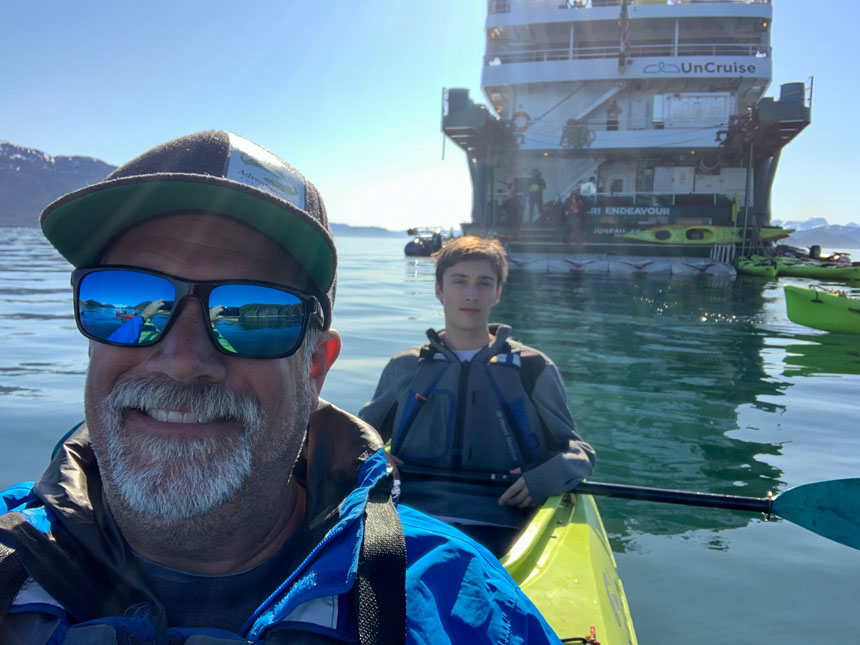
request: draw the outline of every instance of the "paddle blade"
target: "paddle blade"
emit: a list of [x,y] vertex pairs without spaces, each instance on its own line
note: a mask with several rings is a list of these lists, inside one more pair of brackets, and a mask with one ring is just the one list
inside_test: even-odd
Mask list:
[[773,500],[772,513],[825,537],[856,549],[860,549],[860,478],[851,478],[818,482],[803,485],[784,491]]

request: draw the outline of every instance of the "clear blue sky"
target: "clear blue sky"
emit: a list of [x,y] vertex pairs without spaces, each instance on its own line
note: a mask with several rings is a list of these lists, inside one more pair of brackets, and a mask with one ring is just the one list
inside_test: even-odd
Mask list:
[[[463,153],[448,141],[443,162],[440,121],[442,87],[470,87],[473,98],[479,97],[485,0],[434,0],[416,3],[399,0],[258,1],[245,3],[216,0],[127,2],[50,0],[0,3],[0,92],[0,139],[52,153],[93,156],[118,165],[158,143],[199,129],[229,129],[262,144],[297,167],[320,188],[333,221],[400,229],[415,225],[455,226],[469,216],[471,189]],[[858,185],[858,63],[854,54],[860,10],[853,0],[818,2],[775,0],[773,25],[774,79],[768,94],[777,96],[779,83],[815,78],[813,124],[785,149],[774,188],[774,219],[800,219],[822,216],[832,223],[860,222],[855,206]]]

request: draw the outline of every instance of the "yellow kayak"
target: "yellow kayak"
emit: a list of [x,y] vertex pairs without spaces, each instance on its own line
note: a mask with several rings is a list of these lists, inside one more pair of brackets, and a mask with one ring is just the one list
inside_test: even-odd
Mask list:
[[594,637],[603,645],[633,645],[637,642],[624,590],[616,568],[616,564],[597,508],[591,496],[564,494],[549,499],[538,511],[507,554],[500,560],[513,578],[534,603],[561,639]]
[[[651,243],[695,245],[722,244],[738,243],[742,242],[742,231],[730,226],[702,225],[693,226],[677,225],[665,225],[639,231],[617,234],[616,237]],[[787,237],[795,230],[778,227],[763,227],[759,232],[760,240],[765,241],[771,241]]]

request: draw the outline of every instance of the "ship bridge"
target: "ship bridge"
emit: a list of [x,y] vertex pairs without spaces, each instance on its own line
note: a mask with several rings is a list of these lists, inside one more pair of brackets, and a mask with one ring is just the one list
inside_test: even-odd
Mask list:
[[716,148],[716,132],[729,126],[730,116],[739,114],[762,97],[772,77],[770,37],[771,2],[718,1],[712,2],[593,0],[490,0],[488,7],[482,86],[487,99],[498,116],[513,123],[523,149],[546,149]]

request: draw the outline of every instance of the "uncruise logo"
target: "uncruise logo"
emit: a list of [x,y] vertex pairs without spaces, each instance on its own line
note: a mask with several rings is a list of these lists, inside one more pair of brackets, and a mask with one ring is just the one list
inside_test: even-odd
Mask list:
[[725,62],[708,61],[704,63],[683,62],[679,63],[668,63],[664,61],[645,65],[642,71],[646,74],[719,74],[742,75],[747,74],[751,75],[757,73],[757,65],[741,63],[735,61]]

